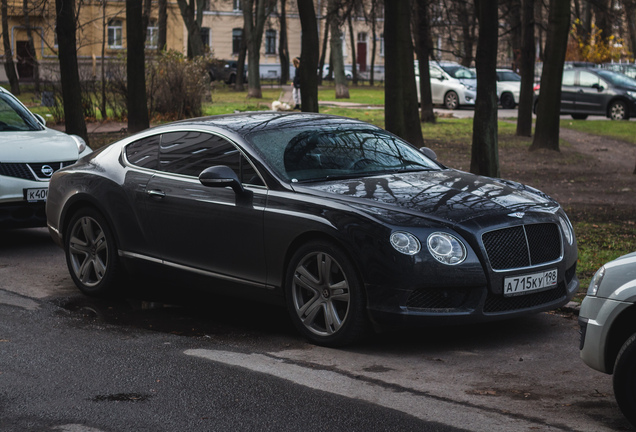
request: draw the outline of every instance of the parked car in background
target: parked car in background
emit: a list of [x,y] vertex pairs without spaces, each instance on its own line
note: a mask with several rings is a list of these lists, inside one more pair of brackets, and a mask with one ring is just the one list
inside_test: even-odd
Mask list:
[[[351,67],[345,65],[345,77],[348,81],[349,80],[353,79],[353,75]],[[329,64],[325,64],[323,68],[322,77],[323,79],[327,79],[329,76],[330,69],[330,65]],[[332,75],[332,80],[333,78],[333,73]]]
[[605,63],[600,66],[604,69],[610,70],[616,72],[621,73],[633,79],[636,79],[636,64],[630,63]]
[[[447,109],[453,110],[459,108],[464,105],[474,106],[476,98],[476,76],[474,72],[467,68],[459,64],[450,62],[429,62],[429,66],[432,100],[433,104],[442,105]],[[420,97],[419,86],[419,68],[416,61],[415,67],[416,81],[418,92],[418,102]]]
[[613,374],[613,384],[615,396],[621,411],[636,428],[636,252],[621,257],[602,266],[595,274],[589,286],[587,294],[582,303],[579,315],[579,322],[581,330],[580,353],[582,360],[593,369],[609,374]]
[[53,130],[45,127],[45,121],[41,116],[32,114],[20,101],[9,92],[0,87],[0,228],[16,228],[46,226],[45,203],[48,193],[49,181],[54,172],[76,162],[78,158],[91,152],[82,138]]
[[285,305],[299,332],[318,345],[339,346],[358,340],[371,326],[384,327],[498,320],[554,309],[566,303],[579,288],[576,275],[577,245],[571,224],[559,204],[541,192],[515,182],[479,176],[443,167],[430,149],[420,150],[381,128],[353,119],[309,113],[260,112],[195,119],[158,126],[115,143],[54,174],[47,206],[48,226],[54,241],[64,249],[71,277],[81,291],[91,296],[116,292],[125,270],[176,278],[177,287],[194,280],[211,290]]
[[497,83],[497,91],[499,95],[499,101],[503,109],[511,109],[515,108],[519,101],[521,77],[513,71],[508,69],[496,69]]
[[[561,97],[561,114],[569,114],[575,119],[585,119],[590,115],[602,115],[614,120],[627,120],[636,113],[636,81],[620,73],[598,68],[573,68],[564,70],[563,75]],[[540,88],[537,84],[535,92],[534,112],[536,112]]]
[[[236,83],[237,73],[237,60],[211,60],[208,64],[208,75],[211,81],[221,81],[227,84],[232,84]],[[245,66],[243,75],[244,79],[244,82],[247,82],[247,65]]]

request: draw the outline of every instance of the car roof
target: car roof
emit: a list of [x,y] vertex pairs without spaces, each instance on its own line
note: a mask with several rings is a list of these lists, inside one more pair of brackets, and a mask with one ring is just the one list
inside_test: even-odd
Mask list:
[[177,125],[206,126],[221,128],[238,134],[244,136],[256,132],[270,130],[278,130],[290,127],[307,127],[318,128],[326,126],[333,126],[336,124],[347,127],[363,127],[376,128],[372,125],[355,119],[337,116],[314,113],[300,112],[291,112],[262,111],[260,112],[253,112],[203,117],[178,121],[169,125]]

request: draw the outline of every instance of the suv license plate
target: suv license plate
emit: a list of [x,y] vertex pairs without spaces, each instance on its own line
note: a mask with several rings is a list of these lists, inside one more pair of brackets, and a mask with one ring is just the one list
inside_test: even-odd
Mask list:
[[504,296],[507,297],[521,295],[532,292],[540,291],[552,288],[557,285],[558,274],[557,269],[553,269],[542,272],[512,277],[504,278]]
[[48,193],[48,188],[35,188],[31,189],[25,189],[24,192],[25,196],[25,200],[29,202],[37,202],[46,201]]

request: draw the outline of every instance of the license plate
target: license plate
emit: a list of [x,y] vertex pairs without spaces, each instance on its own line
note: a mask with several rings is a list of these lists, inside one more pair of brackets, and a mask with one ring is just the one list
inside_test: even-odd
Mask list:
[[508,277],[504,279],[504,296],[508,297],[526,294],[526,293],[539,291],[549,289],[557,285],[557,268],[545,271],[531,274],[512,277]]
[[24,192],[25,196],[25,200],[29,202],[37,202],[46,201],[48,194],[48,188],[35,188],[31,189],[25,189]]

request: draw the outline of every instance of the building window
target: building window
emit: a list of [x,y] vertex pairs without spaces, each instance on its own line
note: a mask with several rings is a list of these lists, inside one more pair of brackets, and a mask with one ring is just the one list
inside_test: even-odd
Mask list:
[[107,30],[108,34],[108,44],[109,48],[123,48],[123,31],[122,20],[114,19],[109,21]]
[[384,33],[381,33],[379,38],[380,48],[380,55],[383,56],[385,55],[384,44]]
[[234,28],[232,31],[232,53],[237,55],[240,51],[243,31],[242,28]]
[[233,10],[236,11],[242,11],[242,0],[233,0]]
[[210,48],[211,44],[210,43],[210,28],[206,27],[202,27],[200,30],[200,33],[203,45],[207,48]]
[[151,49],[156,49],[158,42],[158,26],[156,20],[150,20],[147,27],[146,36],[146,42],[145,47]]
[[266,47],[265,45],[266,54],[276,54],[276,30],[269,29],[271,30],[266,30],[265,39]]

